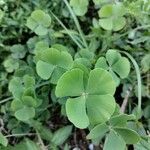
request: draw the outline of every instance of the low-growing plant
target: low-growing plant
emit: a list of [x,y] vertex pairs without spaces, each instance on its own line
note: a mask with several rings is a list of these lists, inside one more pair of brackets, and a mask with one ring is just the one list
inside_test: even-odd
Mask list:
[[[141,0],[130,2],[126,0],[121,2],[106,0],[86,0],[82,1],[78,0],[60,0],[27,2],[18,1],[17,4],[8,1],[0,1],[0,25],[2,25],[2,39],[0,43],[1,52],[0,61],[2,62],[0,78],[0,99],[0,106],[0,150],[56,150],[61,149],[68,150],[74,148],[82,147],[92,150],[91,146],[106,150],[123,150],[130,149],[130,144],[136,150],[144,150],[149,149],[150,141],[147,132],[149,129],[149,118],[150,104],[148,100],[150,98],[149,87],[149,73],[150,69],[149,54],[149,14],[145,14],[143,18],[135,14],[146,12],[150,9],[146,7],[147,3]],[[17,29],[13,28],[8,32],[9,38],[5,35],[8,31],[4,28],[12,24],[17,27],[18,23],[22,29],[17,34]],[[12,8],[17,8],[16,17],[14,17],[15,13],[12,9],[10,15],[7,9]],[[80,146],[79,138],[83,145]],[[143,124],[143,120],[148,123]],[[142,103],[143,96],[145,101]],[[146,51],[142,53],[141,49]],[[14,22],[12,20],[13,16]]]

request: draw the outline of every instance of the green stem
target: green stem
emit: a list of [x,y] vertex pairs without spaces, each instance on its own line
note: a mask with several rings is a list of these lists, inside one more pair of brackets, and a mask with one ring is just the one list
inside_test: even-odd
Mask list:
[[139,67],[137,63],[133,57],[128,53],[124,51],[119,51],[122,53],[123,53],[130,59],[134,66],[136,73],[137,78],[138,90],[138,110],[141,111],[142,98],[141,94],[142,96],[141,92],[142,94],[141,85],[141,81],[142,83],[141,78],[141,76]]
[[0,104],[4,103],[13,99],[13,97],[9,97],[0,101]]
[[72,9],[69,4],[67,0],[63,0],[67,7],[69,11],[72,16],[77,28],[82,40],[83,40],[84,45],[87,49],[88,48],[87,41],[86,43],[85,37],[82,31],[78,20]]
[[51,10],[50,12],[53,16],[64,29],[65,31],[66,29],[66,32],[77,45],[79,48],[83,48],[81,44],[79,44],[77,40],[74,38],[70,32],[62,22]]
[[4,136],[8,138],[9,137],[24,136],[29,136],[36,135],[36,133],[21,133],[19,134],[14,134]]

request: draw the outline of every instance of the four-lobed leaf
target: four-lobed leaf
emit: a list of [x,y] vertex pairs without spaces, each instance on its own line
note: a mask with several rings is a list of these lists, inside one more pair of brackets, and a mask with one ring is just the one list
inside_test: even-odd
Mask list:
[[112,75],[112,76],[115,81],[117,86],[118,86],[120,82],[120,78],[123,79],[127,77],[130,71],[130,64],[129,60],[125,57],[122,57],[119,52],[116,51],[118,50],[111,49],[109,50],[108,50],[106,54],[106,58],[104,57],[99,57],[99,58],[96,63],[95,66],[95,68],[102,68],[109,71]]
[[51,83],[52,83],[56,84],[58,79],[60,78],[63,73],[70,69],[71,69],[72,65],[73,65],[73,61],[72,57],[67,51],[55,49],[56,48],[48,48],[48,49],[41,51],[39,51],[36,55],[37,61],[38,59],[36,66],[37,73],[41,78],[46,79],[44,80],[50,79]]
[[102,7],[99,11],[99,16],[100,18],[99,23],[102,28],[106,30],[120,31],[118,30],[120,30],[125,26],[126,22],[125,18],[123,16],[125,15],[126,11],[124,7],[121,3],[116,3],[118,4],[107,4]]
[[46,13],[41,10],[36,10],[34,11],[33,11],[31,15],[27,20],[27,27],[31,29],[33,31],[38,35],[46,35],[48,32],[48,28],[51,24],[51,17]]
[[106,71],[102,69],[98,68],[91,71],[88,76],[84,74],[84,72],[80,69],[76,68],[66,72],[61,77],[58,81],[56,88],[56,92],[55,92],[57,97],[69,97],[66,103],[66,112],[69,119],[76,127],[80,128],[84,128],[88,127],[89,124],[95,125],[106,121],[110,118],[113,113],[115,109],[116,104],[113,95],[115,91],[115,84],[110,74]]

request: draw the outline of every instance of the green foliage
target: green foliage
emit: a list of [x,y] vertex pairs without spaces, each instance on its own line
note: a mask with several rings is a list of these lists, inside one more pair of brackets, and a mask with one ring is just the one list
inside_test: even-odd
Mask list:
[[58,145],[62,145],[70,135],[72,130],[72,126],[67,126],[62,128],[61,128],[54,133],[52,140],[51,140],[53,144]]
[[37,0],[31,1],[0,0],[0,63],[1,61],[0,71],[0,150],[57,150],[62,149],[66,150],[73,149],[87,149],[122,150],[129,149],[132,144],[135,150],[147,150],[150,146],[150,140],[148,134],[150,127],[150,104],[149,100],[150,96],[149,86],[150,76],[150,57],[149,53],[150,41],[150,30],[149,1],[141,0],[123,0],[119,2],[110,0],[50,0],[41,1]]
[[6,147],[8,143],[8,141],[6,137],[0,132],[0,144],[1,144]]
[[51,48],[38,52],[37,53],[36,57],[38,60],[36,66],[37,74],[42,78],[46,80],[46,79],[50,79],[51,83],[52,83],[56,84],[58,80],[64,72],[68,70],[72,67],[73,63],[73,61],[72,57],[67,51],[63,51],[63,49],[57,50],[59,49],[52,48]]
[[47,14],[41,10],[34,10],[36,11],[32,12],[31,16],[28,18],[27,23],[27,27],[29,28],[33,31],[38,35],[46,35],[48,32],[48,28],[51,24],[51,17]]
[[[67,97],[65,96],[73,97],[73,96],[77,98],[69,98],[66,103],[66,112],[68,117],[70,121],[74,123],[77,127],[82,128],[86,128],[89,124],[89,122],[93,125],[106,121],[110,118],[113,113],[115,109],[115,101],[113,97],[113,95],[115,91],[115,84],[110,74],[106,71],[102,69],[95,69],[90,72],[88,76],[84,75],[83,71],[79,69],[73,69],[73,70],[66,72],[58,81],[56,88],[56,96],[61,97]],[[87,109],[87,115],[86,112],[86,107]],[[93,86],[93,83],[97,83],[95,84]]]
[[77,0],[70,0],[70,6],[72,6],[74,11],[77,16],[82,16],[86,14],[84,13],[86,13],[88,8],[89,0],[81,0],[83,1]]
[[126,22],[125,18],[123,16],[125,15],[126,11],[124,7],[121,3],[117,3],[119,4],[108,4],[103,6],[98,13],[99,13],[99,17],[100,17],[99,23],[102,28],[106,30],[111,30],[116,31],[120,30],[125,26]]
[[119,77],[122,78],[122,79],[127,77],[130,71],[130,63],[128,59],[124,57],[121,56],[119,52],[116,51],[118,50],[116,50],[110,49],[112,50],[108,50],[106,54],[106,58],[102,57],[100,57],[97,61],[95,65],[95,68],[103,68],[109,71],[112,75],[112,76],[116,83],[116,85],[119,85],[120,81]]

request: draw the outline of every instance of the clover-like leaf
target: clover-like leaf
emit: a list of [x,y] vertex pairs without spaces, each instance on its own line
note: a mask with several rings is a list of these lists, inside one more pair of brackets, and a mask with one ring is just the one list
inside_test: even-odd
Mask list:
[[115,109],[116,103],[115,104],[115,100],[112,95],[107,94],[105,95],[92,95],[88,96],[86,106],[87,104],[87,112],[90,122],[90,123],[95,125],[96,124],[102,123],[108,120],[109,120]]
[[48,28],[51,24],[51,17],[47,14],[41,10],[36,10],[34,11],[33,11],[31,15],[27,20],[27,27],[31,29],[33,31],[38,35],[46,35],[48,31]]
[[15,116],[18,120],[25,121],[26,121],[34,117],[35,115],[35,109],[32,107],[25,107],[27,106],[23,107],[23,108],[18,110],[15,112]]
[[93,128],[87,136],[88,139],[95,139],[100,137],[101,138],[105,136],[105,134],[109,131],[109,127],[105,124],[107,123],[102,123],[104,124],[99,124]]
[[75,54],[75,58],[85,58],[89,60],[92,60],[94,57],[94,53],[90,51],[87,49],[81,49],[80,51]]
[[111,126],[120,127],[125,127],[126,126],[128,121],[132,121],[136,119],[137,118],[133,115],[121,114],[117,115],[116,115],[112,117],[111,118],[109,121],[111,125]]
[[73,96],[80,96],[84,91],[83,75],[83,71],[80,69],[74,69],[70,71],[69,70],[69,74],[68,72],[64,73],[63,78],[60,78],[57,84],[59,86],[56,86],[56,96],[60,97]]
[[15,98],[20,99],[23,93],[23,88],[22,83],[19,77],[14,77],[14,78],[10,80],[9,87],[9,91],[12,92],[12,93],[14,97]]
[[127,145],[128,144],[135,144],[139,142],[140,140],[140,136],[134,131],[130,129],[126,128],[117,127],[113,129],[123,138]]
[[[91,95],[100,95],[109,94],[113,95],[115,91],[115,84],[113,80],[112,79],[112,78],[108,72],[102,69],[95,69],[91,71],[89,75],[89,78],[87,88],[87,93],[89,93]],[[101,89],[100,87],[101,85]],[[93,84],[94,83],[96,84]]]
[[82,69],[76,68],[63,74],[58,81],[55,93],[57,97],[69,97],[66,103],[66,107],[67,115],[69,119],[72,123],[79,128],[85,128],[90,124],[94,125],[105,122],[106,121],[110,118],[113,113],[115,109],[116,104],[114,99],[112,95],[114,94],[115,90],[115,83],[112,78],[110,73],[100,68],[91,71],[88,76],[84,73]]
[[116,150],[125,150],[126,148],[126,144],[122,137],[116,133],[116,132],[112,130],[107,136],[104,144],[104,150],[112,150],[112,148]]
[[89,121],[88,117],[86,113],[86,107],[85,102],[86,104],[86,100],[82,95],[81,97],[73,98],[69,98],[66,103],[66,112],[69,119],[72,123],[74,123],[75,126],[79,128],[83,128],[88,127],[89,123]]
[[83,1],[79,0],[70,0],[70,4],[73,8],[74,11],[77,16],[82,16],[87,12],[89,1],[87,0],[81,0]]
[[17,45],[13,45],[10,49],[12,53],[12,57],[16,59],[19,58],[24,58],[26,53],[26,50],[24,46],[20,44],[15,44]]
[[104,57],[100,57],[97,61],[95,65],[95,68],[102,68],[109,71],[112,75],[112,76],[116,83],[116,85],[119,85],[120,80],[119,77],[122,79],[126,78],[128,75],[130,71],[130,64],[129,60],[125,57],[122,57],[119,52],[116,51],[118,50],[109,49],[111,50],[108,50],[106,54],[106,58]]
[[125,15],[126,11],[124,7],[121,3],[116,3],[118,4],[109,4],[105,5],[100,9],[99,14],[100,19],[99,22],[100,25],[103,29],[108,30],[118,31],[124,27],[126,23],[126,21],[124,17],[123,16]]
[[19,68],[19,64],[18,61],[10,57],[6,59],[3,64],[4,64],[4,66],[7,72],[11,73],[17,69]]
[[36,65],[36,69],[39,76],[44,79],[49,79],[50,77],[51,83],[57,83],[57,81],[63,73],[71,68],[73,64],[73,60],[71,55],[68,52],[64,51],[60,51],[54,48],[51,48],[44,50],[37,53],[36,57],[38,61]]

